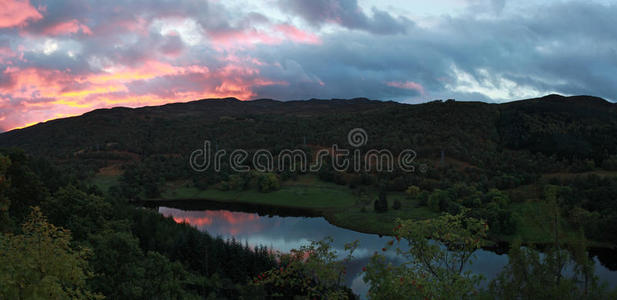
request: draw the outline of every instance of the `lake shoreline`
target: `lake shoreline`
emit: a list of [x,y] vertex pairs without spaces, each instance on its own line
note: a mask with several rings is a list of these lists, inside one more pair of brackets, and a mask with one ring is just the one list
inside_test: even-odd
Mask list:
[[[260,215],[283,216],[312,217],[322,217],[331,225],[361,233],[370,234],[375,234],[381,236],[395,236],[392,232],[387,232],[360,226],[356,226],[352,223],[338,221],[336,215],[341,210],[334,208],[314,208],[286,205],[277,205],[265,203],[259,203],[237,200],[202,198],[171,199],[159,198],[152,199],[141,199],[133,201],[134,204],[149,207],[155,207],[164,206],[187,210],[211,209],[218,210],[227,210],[251,213],[257,213]],[[495,237],[490,237],[482,248],[487,250],[491,250],[501,254],[508,252],[511,239],[506,239]],[[589,241],[589,248],[616,250],[617,246],[602,242]],[[552,243],[535,242],[531,242],[523,240],[522,245],[531,245],[540,248],[550,245]]]

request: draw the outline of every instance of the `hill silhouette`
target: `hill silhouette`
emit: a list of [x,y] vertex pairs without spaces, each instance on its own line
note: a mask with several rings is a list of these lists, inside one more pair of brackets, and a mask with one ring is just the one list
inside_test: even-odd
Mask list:
[[617,151],[617,105],[597,97],[548,95],[544,97],[497,104],[478,102],[436,101],[415,105],[370,100],[365,98],[297,101],[279,101],[268,99],[241,101],[234,98],[208,99],[150,107],[98,109],[79,116],[54,120],[0,134],[0,147],[19,147],[30,153],[57,159],[81,158],[102,166],[109,163],[160,154],[167,155],[186,155],[203,144],[206,139],[215,142],[219,148],[276,149],[299,147],[305,143],[324,148],[333,144],[346,145],[346,134],[351,128],[362,127],[369,133],[368,147],[386,148],[396,151],[406,148],[412,148],[425,157],[435,157],[443,150],[447,156],[476,165],[491,164],[489,154],[506,150],[521,151],[565,158],[593,159],[598,163]]

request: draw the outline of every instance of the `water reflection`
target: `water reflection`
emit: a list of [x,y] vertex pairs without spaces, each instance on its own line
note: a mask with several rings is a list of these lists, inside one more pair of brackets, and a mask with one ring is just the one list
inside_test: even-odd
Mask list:
[[197,228],[214,236],[220,236],[224,238],[234,238],[240,241],[246,241],[251,245],[264,245],[276,250],[286,252],[292,249],[308,244],[313,240],[320,240],[328,236],[334,239],[333,245],[336,250],[343,251],[345,243],[351,242],[357,239],[361,241],[360,246],[354,256],[368,257],[381,248],[392,238],[381,238],[376,235],[356,232],[331,225],[323,217],[296,217],[262,216],[255,213],[235,212],[224,210],[187,211],[179,209],[166,207],[159,207],[159,212],[165,216],[172,217],[177,223],[186,222]]
[[[251,246],[262,245],[278,251],[286,252],[308,244],[312,241],[317,241],[329,236],[334,239],[333,248],[343,254],[344,245],[355,240],[360,240],[359,246],[354,255],[356,259],[348,266],[346,283],[356,294],[366,296],[367,288],[362,279],[361,270],[368,262],[373,253],[381,250],[392,237],[380,237],[374,234],[367,234],[337,227],[329,223],[323,217],[314,217],[263,215],[255,213],[231,211],[222,209],[186,210],[168,207],[159,207],[158,212],[165,216],[171,217],[178,223],[186,222],[199,229],[212,235],[230,239],[234,238],[239,241],[246,242]],[[508,262],[507,255],[484,250],[478,250],[473,264],[468,269],[475,273],[482,274],[486,279],[484,285],[497,275]],[[617,286],[617,277],[614,272],[601,265],[596,258],[596,272],[601,279],[607,281],[611,287]],[[397,258],[392,251],[385,253],[393,262],[397,263]]]
[[228,236],[249,235],[263,231],[264,224],[256,214],[242,213],[220,210],[222,211],[184,211],[177,209],[161,207],[159,212],[166,216],[171,217],[178,223],[188,223],[202,231],[207,231],[215,235]]

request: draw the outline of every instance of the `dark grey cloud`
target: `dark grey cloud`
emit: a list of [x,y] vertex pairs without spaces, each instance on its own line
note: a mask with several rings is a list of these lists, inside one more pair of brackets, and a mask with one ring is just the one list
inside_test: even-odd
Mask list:
[[181,39],[178,35],[170,35],[172,36],[168,36],[164,37],[164,39],[163,43],[159,48],[162,53],[169,55],[176,56],[181,54],[185,47]]
[[404,33],[413,25],[412,21],[404,17],[394,17],[387,12],[372,7],[373,16],[368,16],[358,4],[356,0],[316,0],[312,1],[294,0],[280,0],[279,7],[284,11],[302,17],[305,21],[314,26],[319,27],[328,23],[334,23],[347,28],[352,29],[364,30],[376,34],[391,34]]
[[28,52],[23,55],[24,60],[18,65],[22,68],[36,68],[58,70],[63,70],[75,75],[81,75],[90,73],[94,71],[87,62],[87,57],[83,55],[77,55],[73,57],[66,56],[66,53],[57,52],[47,55],[37,52]]
[[[292,60],[297,65],[296,72],[286,72],[285,67],[263,71],[270,76],[296,83],[289,90],[282,87],[262,87],[263,93],[289,99],[320,97],[342,97],[361,96],[395,100],[446,98],[452,97],[463,100],[481,100],[496,101],[513,100],[546,92],[596,95],[617,101],[617,41],[617,17],[617,6],[577,2],[548,5],[502,18],[476,18],[470,15],[445,18],[437,25],[429,28],[413,28],[404,35],[376,36],[360,32],[339,32],[323,37],[322,47],[302,47],[287,45],[274,49],[261,49],[254,54],[274,64]],[[389,88],[383,84],[392,81],[411,81],[421,84],[427,92],[423,95],[413,94],[417,91]],[[318,78],[324,85],[319,85],[317,79],[310,81],[306,78]]]
[[489,14],[500,15],[506,6],[508,1],[506,0],[466,0],[469,4],[467,8],[468,11],[473,14],[480,14],[480,13],[484,14],[488,13]]

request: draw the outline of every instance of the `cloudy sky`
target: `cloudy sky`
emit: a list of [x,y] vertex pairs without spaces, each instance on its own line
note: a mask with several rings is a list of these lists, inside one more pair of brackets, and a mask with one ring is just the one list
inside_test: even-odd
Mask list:
[[386,0],[270,0],[255,1],[217,0],[57,1],[0,0],[0,132],[50,119],[79,114],[96,108],[119,106],[133,107],[214,97],[294,99],[364,97],[413,103],[436,99],[478,100],[490,102],[501,102],[556,93],[568,95],[589,94],[617,101],[617,0],[564,1],[560,0],[426,0],[410,1]]

